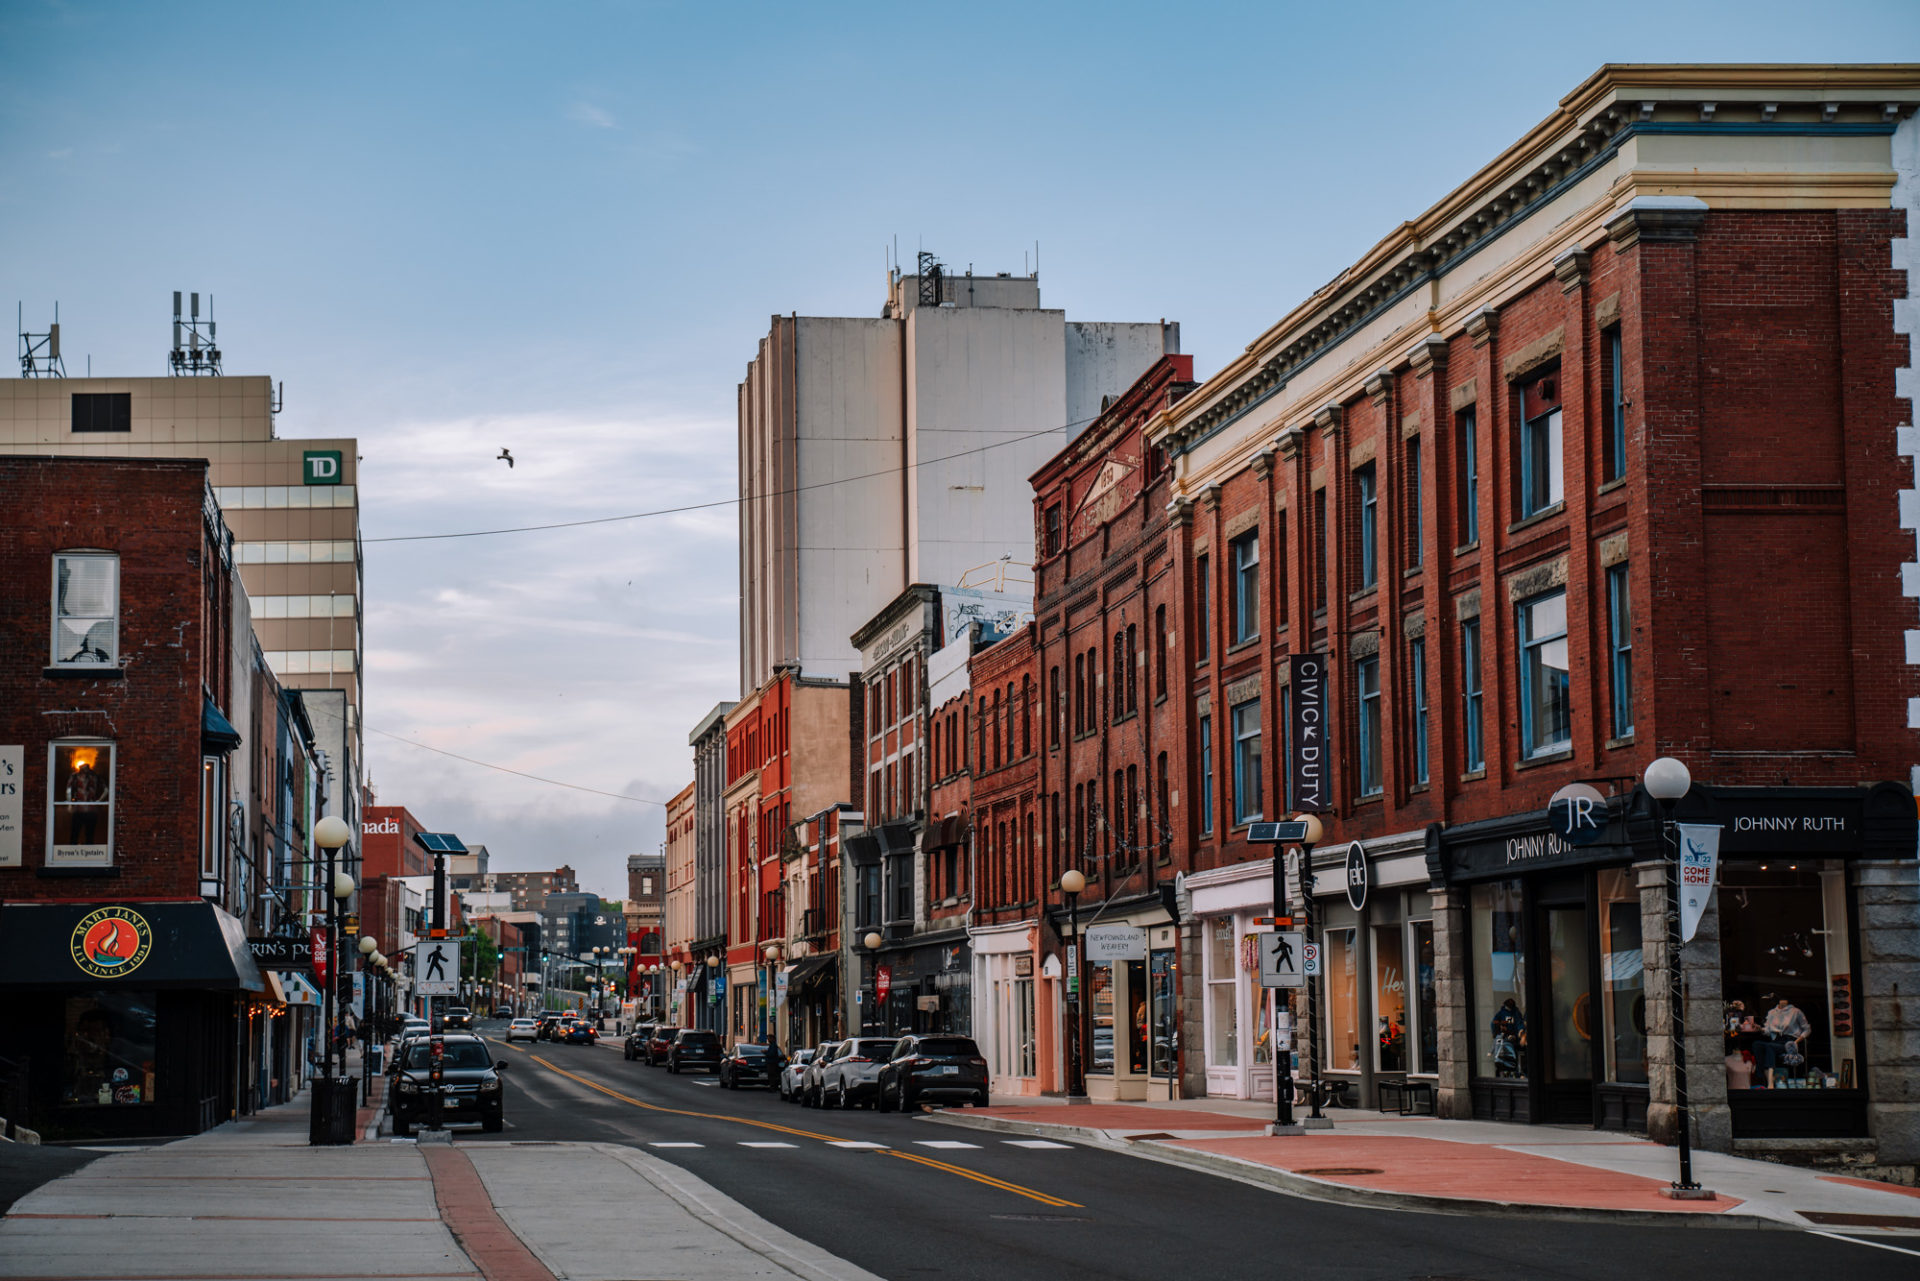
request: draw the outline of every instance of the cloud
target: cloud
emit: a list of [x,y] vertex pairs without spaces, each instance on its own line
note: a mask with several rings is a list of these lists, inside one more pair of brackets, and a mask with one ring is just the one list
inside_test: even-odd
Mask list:
[[68,147],[48,151],[47,154],[48,158],[56,160],[62,160],[70,158],[73,154],[73,148]]
[[616,122],[612,114],[605,109],[583,101],[579,101],[573,104],[568,113],[570,119],[582,124],[601,129],[611,129],[616,127]]

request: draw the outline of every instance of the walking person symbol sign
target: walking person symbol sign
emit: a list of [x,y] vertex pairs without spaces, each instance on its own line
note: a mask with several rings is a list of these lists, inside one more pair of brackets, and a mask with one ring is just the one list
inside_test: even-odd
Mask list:
[[419,945],[418,962],[420,975],[415,992],[420,995],[458,995],[458,978],[461,972],[460,959],[460,939],[435,939],[422,941]]
[[1261,985],[1267,988],[1299,988],[1304,986],[1304,934],[1298,931],[1274,931],[1257,934],[1260,967]]

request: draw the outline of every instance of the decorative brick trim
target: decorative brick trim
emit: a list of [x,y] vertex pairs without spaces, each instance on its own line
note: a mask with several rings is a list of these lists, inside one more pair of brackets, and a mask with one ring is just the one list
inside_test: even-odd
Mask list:
[[1222,532],[1223,539],[1231,540],[1247,530],[1256,527],[1260,519],[1261,513],[1258,508],[1240,513],[1225,522]]
[[1461,621],[1479,617],[1481,610],[1481,590],[1476,587],[1454,597],[1454,611],[1456,620]]
[[1348,464],[1350,469],[1355,469],[1373,460],[1376,455],[1377,443],[1375,439],[1371,438],[1354,443],[1348,451]]
[[1191,499],[1183,495],[1174,497],[1166,506],[1166,513],[1169,521],[1172,525],[1180,527],[1190,527],[1193,519],[1193,503]]
[[1300,427],[1285,429],[1274,442],[1281,458],[1289,461],[1298,456],[1302,446],[1304,433]]
[[1565,293],[1571,293],[1586,283],[1589,271],[1591,255],[1586,249],[1576,248],[1567,251],[1556,258],[1553,263],[1553,270]]
[[1598,550],[1600,563],[1603,569],[1625,562],[1628,558],[1629,548],[1629,536],[1627,531],[1621,531],[1603,538],[1600,542]]
[[1275,664],[1273,671],[1274,684],[1276,688],[1284,688],[1290,686],[1291,676],[1291,664],[1283,659]]
[[1349,657],[1358,659],[1377,655],[1380,649],[1381,633],[1378,629],[1352,634],[1349,643]]
[[1402,617],[1402,632],[1403,638],[1408,639],[1423,636],[1425,631],[1425,618],[1423,609],[1414,609]]
[[1595,327],[1603,330],[1619,323],[1621,312],[1621,293],[1617,291],[1598,302],[1594,310]]
[[1275,452],[1271,447],[1257,452],[1251,460],[1251,469],[1256,479],[1264,480],[1271,472],[1273,468]]
[[1547,562],[1517,573],[1509,577],[1506,584],[1509,603],[1513,603],[1565,585],[1568,579],[1569,558],[1563,554]]
[[1195,697],[1195,716],[1203,716],[1211,713],[1211,692],[1203,692]]
[[1453,412],[1458,413],[1477,401],[1477,378],[1469,378],[1452,389],[1450,397],[1450,405]]
[[1381,369],[1365,380],[1364,389],[1372,405],[1379,406],[1391,396],[1394,386],[1394,375],[1390,370]]
[[1309,490],[1317,490],[1325,487],[1326,473],[1325,466],[1312,469],[1309,476]]
[[1510,383],[1518,380],[1537,369],[1561,356],[1565,350],[1565,327],[1561,326],[1528,344],[1502,360],[1502,376]]
[[1339,404],[1327,404],[1316,412],[1313,419],[1315,425],[1325,437],[1331,439],[1337,435],[1342,425],[1343,409]]
[[1217,512],[1221,501],[1222,489],[1218,483],[1208,485],[1202,492],[1201,500],[1204,507],[1210,512]]
[[1449,347],[1447,339],[1437,333],[1428,335],[1410,350],[1407,358],[1417,378],[1426,378],[1436,370],[1445,372]]
[[1497,308],[1487,307],[1474,312],[1465,322],[1465,329],[1476,348],[1484,347],[1497,334],[1498,320]]
[[1261,676],[1257,672],[1242,679],[1229,684],[1224,691],[1224,698],[1229,707],[1259,696],[1261,688]]
[[1641,196],[1635,198],[1629,207],[1607,222],[1606,230],[1617,251],[1624,251],[1644,240],[1652,242],[1684,242],[1694,240],[1710,209],[1704,200],[1690,196]]
[[1403,439],[1409,439],[1419,435],[1422,427],[1422,416],[1420,412],[1416,411],[1403,417],[1401,423],[1401,434]]

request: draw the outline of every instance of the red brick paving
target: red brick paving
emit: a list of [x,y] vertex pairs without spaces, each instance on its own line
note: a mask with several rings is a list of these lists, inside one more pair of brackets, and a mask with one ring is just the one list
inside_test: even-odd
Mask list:
[[452,1146],[432,1146],[419,1149],[433,1178],[435,1194],[442,1220],[487,1281],[557,1281],[499,1216],[482,1181],[467,1155]]

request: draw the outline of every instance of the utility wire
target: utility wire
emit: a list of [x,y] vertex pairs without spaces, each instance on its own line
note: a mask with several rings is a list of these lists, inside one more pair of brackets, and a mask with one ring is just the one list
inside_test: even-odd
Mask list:
[[1096,416],[931,459],[922,459],[911,464],[764,493],[612,516],[497,529],[369,538],[360,539],[363,544],[456,539],[589,526],[734,506],[744,501],[786,497],[805,492],[871,479],[880,478],[973,455],[1069,430],[1096,421]]
[[471,764],[551,785],[625,801],[666,807],[666,803],[654,799],[629,796],[546,778],[521,771],[471,758],[391,733],[369,725],[363,727],[369,732],[419,748]]

